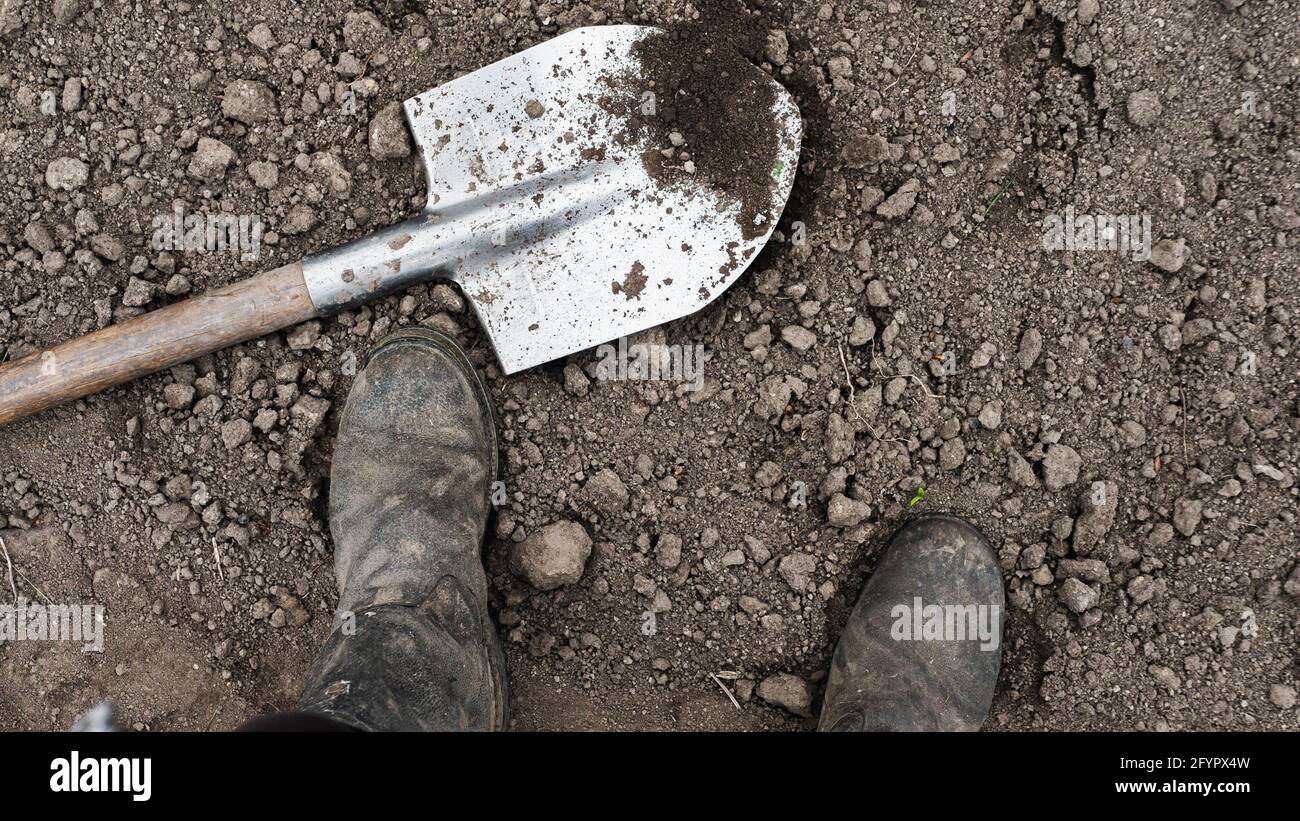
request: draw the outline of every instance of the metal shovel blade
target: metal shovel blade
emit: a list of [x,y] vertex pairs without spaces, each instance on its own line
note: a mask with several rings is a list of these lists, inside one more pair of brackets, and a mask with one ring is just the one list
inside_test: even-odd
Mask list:
[[400,279],[414,282],[432,275],[456,279],[472,304],[507,375],[698,311],[741,275],[770,236],[792,187],[798,159],[801,128],[797,107],[788,93],[764,73],[763,80],[777,85],[772,119],[779,124],[779,151],[769,160],[771,203],[743,226],[740,203],[704,185],[669,184],[650,175],[644,161],[648,138],[630,139],[626,121],[600,106],[621,78],[636,78],[640,69],[631,47],[654,28],[621,25],[577,29],[405,101],[404,108],[428,174],[428,203],[420,216],[359,242],[306,261],[305,270],[315,304],[351,305]]

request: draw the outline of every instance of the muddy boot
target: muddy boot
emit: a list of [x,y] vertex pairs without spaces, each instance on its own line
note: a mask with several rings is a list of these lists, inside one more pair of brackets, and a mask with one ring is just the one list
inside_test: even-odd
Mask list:
[[339,592],[339,617],[309,675],[298,708],[328,715],[364,730],[503,730],[508,702],[502,653],[487,607],[487,581],[480,554],[496,467],[496,436],[489,399],[470,362],[452,339],[428,328],[415,327],[390,335],[372,352],[354,384],[342,414],[331,474],[330,519]]
[[861,594],[836,647],[818,728],[833,731],[973,731],[979,728],[989,712],[1000,666],[1001,628],[1005,606],[1001,573],[993,550],[982,533],[967,521],[948,515],[927,515],[909,522],[895,534]]

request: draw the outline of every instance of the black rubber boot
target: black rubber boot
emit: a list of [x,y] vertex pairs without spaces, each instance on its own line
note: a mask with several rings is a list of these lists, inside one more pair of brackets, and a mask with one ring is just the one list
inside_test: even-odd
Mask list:
[[490,401],[470,362],[451,338],[423,326],[405,329],[386,338],[372,352],[354,384],[342,414],[331,474],[330,519],[339,592],[339,619],[309,674],[298,708],[328,715],[363,730],[504,730],[508,699],[501,648],[487,608],[487,581],[480,554],[498,456]]
[[[895,534],[855,606],[837,646],[826,689],[818,729],[836,731],[975,731],[981,726],[989,711],[1000,666],[1002,617],[1005,609],[1003,582],[994,552],[984,535],[970,523],[950,515],[927,515],[909,522]],[[958,610],[973,604],[983,608]]]

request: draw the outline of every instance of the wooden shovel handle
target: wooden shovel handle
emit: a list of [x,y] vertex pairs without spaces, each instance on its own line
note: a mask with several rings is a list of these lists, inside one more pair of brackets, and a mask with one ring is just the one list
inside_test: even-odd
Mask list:
[[301,262],[297,262],[142,316],[0,366],[0,425],[45,409],[187,361],[204,354],[308,320],[318,315],[304,281]]

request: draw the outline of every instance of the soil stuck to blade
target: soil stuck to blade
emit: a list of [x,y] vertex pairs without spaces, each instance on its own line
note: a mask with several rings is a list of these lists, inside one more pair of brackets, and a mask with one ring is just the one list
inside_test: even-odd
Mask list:
[[[762,17],[747,10],[736,0],[708,0],[697,4],[698,17],[671,25],[637,44],[632,53],[640,62],[641,73],[628,84],[637,97],[628,104],[632,134],[649,145],[642,159],[651,177],[669,185],[705,186],[741,203],[739,220],[745,240],[764,235],[775,217],[773,194],[779,172],[775,167],[782,130],[772,112],[778,91],[771,77],[759,68],[768,31]],[[646,90],[653,94],[653,106],[647,104]]]

